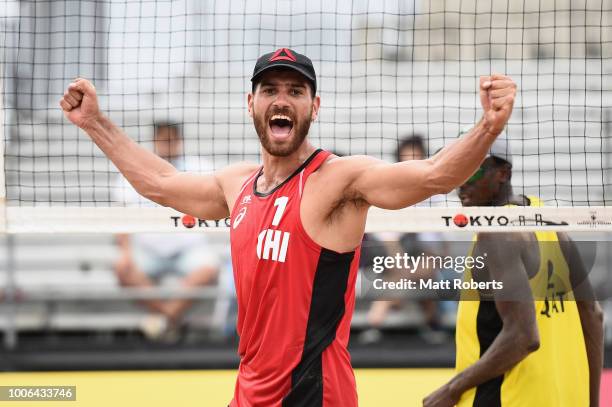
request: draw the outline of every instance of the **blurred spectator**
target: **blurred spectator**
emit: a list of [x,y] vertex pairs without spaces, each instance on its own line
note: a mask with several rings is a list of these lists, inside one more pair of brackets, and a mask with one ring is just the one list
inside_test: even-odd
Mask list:
[[422,136],[415,134],[400,140],[395,154],[396,162],[400,162],[414,160],[420,160],[425,159],[427,154],[424,142]]
[[[366,237],[364,241],[376,242],[369,249],[373,255],[378,255],[381,249],[386,251],[386,255],[394,255],[398,253],[407,253],[412,256],[417,256],[423,253],[427,255],[444,255],[447,250],[443,237],[440,233],[428,232],[421,233],[378,233],[374,236],[370,235]],[[367,316],[369,328],[361,334],[359,338],[362,343],[371,343],[378,342],[382,336],[380,329],[384,323],[392,309],[401,307],[402,303],[399,299],[391,301],[373,301]],[[439,301],[429,299],[418,301],[426,324],[420,330],[424,339],[429,342],[436,343],[445,341],[450,336],[441,329],[439,306]],[[425,159],[427,154],[423,138],[419,135],[412,135],[400,141],[396,153],[397,162]],[[437,270],[422,268],[409,275],[413,279],[436,279],[441,277],[442,270]],[[445,196],[437,195],[417,205],[429,207],[445,202]],[[388,278],[400,280],[399,279],[407,276],[398,272],[396,276],[389,274]],[[369,263],[367,253],[362,265]],[[369,245],[363,245],[365,249]]]
[[[120,254],[114,265],[114,270],[122,286],[145,288],[160,284],[168,277],[178,280],[178,286],[187,289],[207,285],[215,282],[221,265],[218,254],[208,248],[205,235],[196,233],[170,233],[154,234],[145,233],[132,235],[118,234],[117,238]],[[155,127],[153,141],[155,153],[171,163],[180,171],[207,171],[213,168],[198,168],[200,163],[197,157],[185,157],[182,153],[183,149],[181,132],[178,125],[170,123],[157,123]],[[185,312],[191,304],[191,300],[184,299],[152,300],[141,301],[150,309],[163,317],[160,323],[160,318],[148,318],[144,320],[143,330],[148,336],[169,335],[177,329]],[[131,187],[124,177],[119,176],[113,198],[129,206],[157,206],[141,196]]]

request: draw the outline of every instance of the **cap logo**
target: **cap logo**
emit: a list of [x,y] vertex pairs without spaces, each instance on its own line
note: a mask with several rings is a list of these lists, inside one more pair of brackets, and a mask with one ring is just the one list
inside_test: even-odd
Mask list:
[[296,58],[290,50],[286,48],[281,48],[274,52],[272,56],[269,60],[269,62],[272,62],[281,60],[285,60],[289,61],[296,62]]

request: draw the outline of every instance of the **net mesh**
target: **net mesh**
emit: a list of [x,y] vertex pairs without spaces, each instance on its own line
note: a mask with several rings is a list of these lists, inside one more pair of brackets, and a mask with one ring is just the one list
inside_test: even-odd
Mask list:
[[[246,94],[250,89],[250,76],[257,57],[280,47],[290,47],[311,57],[317,71],[322,108],[309,136],[314,144],[341,154],[369,154],[392,162],[399,142],[409,134],[423,134],[429,154],[456,138],[459,132],[479,119],[481,110],[477,92],[478,75],[499,72],[512,76],[520,88],[515,109],[506,131],[514,158],[513,181],[515,192],[539,196],[549,206],[608,206],[612,200],[610,174],[610,120],[612,116],[612,3],[606,0],[408,1],[290,1],[284,0],[262,1],[120,1],[16,1],[4,0],[0,6],[4,164],[7,203],[19,207],[37,205],[97,207],[127,206],[116,169],[81,131],[65,120],[57,103],[69,82],[77,76],[90,78],[96,86],[103,110],[134,139],[152,149],[153,124],[164,120],[180,123],[184,138],[183,149],[194,171],[205,171],[242,160],[259,161],[259,142],[246,109]],[[457,197],[451,194],[442,199],[442,206],[458,205]]]

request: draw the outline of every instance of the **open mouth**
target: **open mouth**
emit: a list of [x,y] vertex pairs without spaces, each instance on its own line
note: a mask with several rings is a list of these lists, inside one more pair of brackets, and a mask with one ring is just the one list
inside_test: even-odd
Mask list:
[[293,121],[289,116],[278,114],[276,114],[271,117],[269,121],[269,125],[272,135],[276,137],[283,138],[288,137],[293,127]]

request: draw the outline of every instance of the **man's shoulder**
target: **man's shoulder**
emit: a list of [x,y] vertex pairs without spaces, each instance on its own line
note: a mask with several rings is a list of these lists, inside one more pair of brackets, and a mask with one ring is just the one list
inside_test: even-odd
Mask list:
[[351,166],[370,165],[378,163],[383,163],[384,161],[378,159],[368,155],[344,155],[342,156],[331,153],[323,165],[329,165],[331,164],[339,166]]
[[234,163],[227,166],[217,171],[217,174],[222,175],[231,175],[235,176],[246,175],[251,175],[261,167],[261,165],[257,163],[249,162],[237,162],[239,163]]
[[260,164],[249,162],[239,162],[237,163],[231,164],[222,169],[215,172],[215,176],[220,184],[223,186],[241,186],[248,178],[252,176],[261,168]]
[[323,178],[337,178],[345,176],[349,177],[364,170],[369,167],[379,164],[383,164],[384,162],[373,157],[365,155],[361,155],[339,156],[331,154],[323,164],[322,164],[317,172],[323,176]]
[[537,236],[532,232],[477,232],[476,241],[474,248],[474,253],[492,253],[501,258],[510,258],[514,256],[518,256],[523,257],[523,255],[537,253],[539,246]]
[[325,161],[311,176],[312,183],[318,191],[323,189],[334,196],[334,191],[346,195],[351,184],[369,169],[380,164],[385,164],[385,162],[369,156],[363,155],[339,156],[332,154]]

